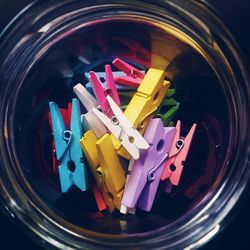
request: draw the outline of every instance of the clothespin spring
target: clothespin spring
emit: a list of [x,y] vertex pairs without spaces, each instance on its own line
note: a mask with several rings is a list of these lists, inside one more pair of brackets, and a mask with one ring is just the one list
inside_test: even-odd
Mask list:
[[[124,132],[124,130],[122,126],[121,127],[119,121],[116,116],[112,116],[111,121],[113,124],[113,125],[118,126],[121,128],[118,138],[120,141],[121,139],[122,132]],[[134,137],[130,136],[129,136],[125,133],[127,135],[128,139],[128,140],[130,143],[134,143]]]
[[63,157],[65,153],[68,149],[72,141],[72,131],[70,130],[65,130],[63,133],[63,138],[67,143],[64,150],[60,156],[58,158],[60,159],[58,159],[60,162]]
[[156,170],[160,167],[167,158],[168,156],[168,154],[166,154],[159,162],[157,165],[148,172],[148,178],[147,176],[148,181],[153,182],[155,178],[155,174]]
[[181,137],[177,140],[176,145],[177,151],[168,157],[171,158],[178,154],[184,146],[185,145],[185,141],[183,137]]
[[105,174],[101,171],[100,170],[96,170],[96,173],[101,176],[101,182],[98,189],[99,189],[99,191],[100,193],[104,184]]

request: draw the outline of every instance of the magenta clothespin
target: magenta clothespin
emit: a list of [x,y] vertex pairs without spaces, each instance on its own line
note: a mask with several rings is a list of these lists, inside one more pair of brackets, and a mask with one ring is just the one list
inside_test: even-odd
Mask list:
[[183,164],[185,161],[187,157],[191,144],[196,128],[197,124],[193,124],[193,125],[190,130],[186,137],[181,137],[180,133],[181,131],[181,123],[179,120],[176,125],[176,133],[169,154],[169,156],[165,164],[165,165],[161,178],[161,180],[165,180],[170,179],[170,183],[167,184],[166,188],[166,192],[170,192],[173,185],[177,186],[179,183],[182,174],[183,168]]
[[138,88],[145,75],[139,70],[122,60],[118,58],[117,58],[111,63],[115,66],[120,70],[126,74],[127,74],[127,76],[116,77],[115,82],[118,84],[125,85]]
[[146,211],[150,211],[151,210],[156,193],[160,180],[164,165],[174,138],[175,132],[175,127],[170,127],[164,128],[161,119],[155,118],[150,121],[147,127],[144,135],[144,139],[148,142],[150,146],[148,150],[144,152],[139,159],[134,162],[134,166],[125,188],[122,200],[121,213],[126,213],[137,206],[142,209]]
[[113,115],[113,113],[111,109],[108,101],[107,98],[108,95],[112,97],[112,98],[118,106],[120,106],[120,102],[118,94],[110,65],[105,65],[106,81],[106,88],[104,88],[97,75],[94,71],[90,71],[90,81],[96,97],[99,103],[102,110],[107,116],[111,118]]

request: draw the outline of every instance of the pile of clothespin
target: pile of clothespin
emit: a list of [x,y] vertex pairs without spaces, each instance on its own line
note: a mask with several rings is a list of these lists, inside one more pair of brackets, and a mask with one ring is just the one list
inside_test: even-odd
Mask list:
[[[89,81],[85,86],[78,84],[72,89],[79,99],[73,98],[67,109],[61,109],[53,102],[49,103],[50,110],[49,121],[52,129],[53,165],[54,172],[59,174],[62,192],[67,192],[73,184],[83,191],[91,187],[100,211],[107,209],[111,213],[116,209],[125,214],[129,213],[134,214],[137,208],[147,211],[151,211],[160,181],[166,183],[165,192],[171,192],[171,187],[179,184],[186,158],[188,154],[196,127],[195,123],[185,138],[181,134],[181,121],[177,122],[175,126],[171,121],[180,106],[173,98],[174,90],[170,89],[170,82],[165,79],[165,71],[153,68],[149,68],[146,72],[138,69],[117,57],[112,63],[119,71],[112,72],[111,65],[105,65],[105,73],[90,71],[88,75]],[[79,107],[81,102],[83,106]]]

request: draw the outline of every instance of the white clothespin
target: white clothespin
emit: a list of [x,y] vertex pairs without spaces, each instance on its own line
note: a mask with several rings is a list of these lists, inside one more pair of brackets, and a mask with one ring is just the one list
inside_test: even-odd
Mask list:
[[81,102],[87,110],[88,111],[90,111],[92,108],[96,108],[98,105],[97,101],[86,89],[83,85],[79,83],[73,87],[73,90]]
[[101,112],[95,108],[93,108],[93,111],[103,123],[111,132],[114,136],[120,140],[122,144],[127,150],[135,160],[139,159],[141,150],[146,150],[149,148],[149,144],[147,142],[142,136],[133,126],[126,116],[124,115],[122,111],[119,107],[110,96],[107,96],[107,99],[114,114],[114,115],[111,119]]
[[92,129],[98,139],[108,132],[106,128],[95,114],[92,109],[98,107],[98,105],[97,101],[86,89],[83,85],[79,84],[77,84],[77,85],[73,87],[73,90],[84,106],[88,112],[85,114],[81,116],[82,123],[85,128],[88,129]]

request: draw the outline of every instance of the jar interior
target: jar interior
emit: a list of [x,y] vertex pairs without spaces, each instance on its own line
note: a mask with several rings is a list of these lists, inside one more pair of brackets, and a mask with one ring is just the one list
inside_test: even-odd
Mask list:
[[[229,117],[226,99],[219,80],[205,58],[191,46],[170,34],[165,30],[150,24],[137,21],[116,20],[87,26],[67,35],[47,50],[45,54],[32,68],[19,89],[14,118],[15,129],[14,134],[15,146],[20,165],[28,183],[49,209],[68,222],[75,225],[95,232],[107,234],[131,234],[148,232],[169,225],[192,210],[204,199],[209,195],[222,177],[224,172],[223,166],[229,138]],[[162,68],[162,61],[167,62],[165,66],[166,79],[171,81],[171,88],[175,89],[174,99],[180,104],[179,109],[172,121],[176,124],[177,120],[181,120],[182,124],[181,132],[184,137],[195,122],[198,126],[187,159],[184,164],[184,169],[179,186],[173,187],[171,193],[164,193],[166,182],[161,182],[151,212],[144,212],[138,209],[135,215],[123,215],[118,212],[112,214],[99,212],[91,188],[85,193],[74,187],[67,193],[61,193],[58,173],[53,173],[51,141],[52,136],[48,120],[49,100],[56,103],[61,107],[65,109],[74,96],[73,87],[78,83],[87,84],[88,80],[85,74],[92,70],[99,72],[104,72],[105,64],[110,64],[116,57],[120,58],[141,70],[147,71],[151,67]],[[129,101],[123,94],[119,92],[121,98],[125,104]],[[82,106],[82,113],[86,112]],[[112,66],[113,71],[118,70]]]

